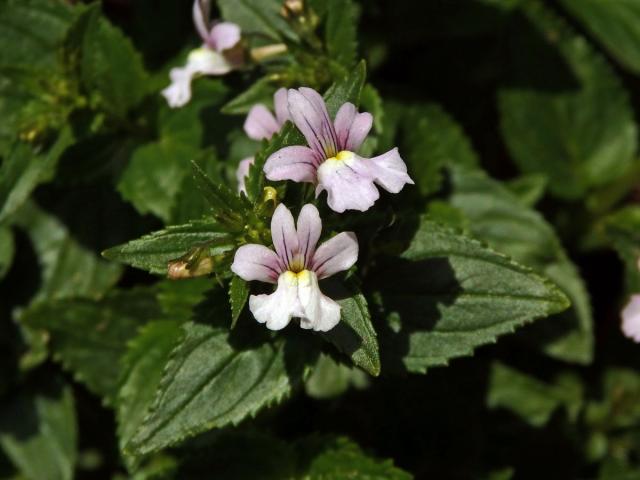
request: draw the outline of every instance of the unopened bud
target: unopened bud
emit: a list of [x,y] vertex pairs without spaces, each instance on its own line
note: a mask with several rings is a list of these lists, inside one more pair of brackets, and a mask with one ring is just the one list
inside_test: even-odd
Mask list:
[[213,272],[214,266],[214,262],[212,257],[208,255],[208,248],[199,247],[195,247],[182,257],[178,259],[168,262],[167,271],[167,277],[174,280],[181,279],[190,278],[207,275]]
[[260,62],[271,57],[277,56],[286,53],[287,49],[286,45],[282,43],[272,44],[259,47],[251,49],[250,54],[252,60],[256,62]]
[[277,200],[277,190],[272,187],[268,186],[263,189],[263,200],[262,198],[263,203],[274,202],[274,204]]
[[284,0],[282,9],[281,14],[283,17],[288,18],[291,16],[297,16],[301,14],[304,9],[304,4],[303,0]]

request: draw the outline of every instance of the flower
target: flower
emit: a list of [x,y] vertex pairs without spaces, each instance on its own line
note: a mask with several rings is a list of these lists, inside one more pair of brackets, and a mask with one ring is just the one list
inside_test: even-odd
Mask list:
[[265,324],[270,330],[279,330],[287,326],[293,317],[300,318],[300,326],[305,329],[312,329],[316,331],[327,331],[336,326],[340,319],[340,306],[320,291],[318,280],[329,277],[354,265],[358,256],[358,242],[353,232],[341,232],[315,249],[321,233],[322,224],[317,207],[307,203],[301,210],[296,227],[292,214],[282,203],[275,210],[271,223],[271,233],[275,252],[263,245],[253,244],[242,245],[236,252],[231,269],[236,275],[248,281],[256,280],[278,285],[275,292],[269,295],[252,295],[249,300],[250,309],[257,321]]
[[289,89],[288,94],[288,107],[292,120],[305,137],[309,146],[290,146],[277,151],[267,159],[264,169],[267,178],[272,181],[289,180],[316,184],[316,197],[325,189],[328,194],[328,205],[336,212],[351,210],[367,211],[380,196],[375,184],[392,193],[399,193],[405,185],[414,183],[407,173],[406,165],[395,148],[382,155],[369,159],[358,156],[355,151],[361,146],[372,126],[373,116],[368,113],[359,113],[353,104],[345,103],[339,109],[333,122],[331,122],[324,100],[315,90],[303,87],[297,90]]
[[[279,88],[274,95],[274,99],[275,117],[265,105],[261,104],[254,105],[250,110],[244,124],[244,129],[246,133],[250,138],[255,140],[270,139],[273,135],[279,131],[286,121],[290,120],[289,113],[287,107],[287,91],[283,88]],[[238,182],[238,191],[246,194],[245,179],[248,174],[250,165],[254,162],[254,157],[249,157],[244,159],[239,163],[236,175]]]
[[211,29],[209,23],[209,0],[195,0],[193,7],[193,17],[196,28],[204,43],[201,47],[190,52],[187,59],[187,63],[184,67],[171,69],[170,74],[171,84],[161,92],[171,108],[184,106],[191,99],[191,80],[198,75],[224,75],[233,69],[234,63],[226,53],[240,41],[240,29],[236,24],[228,22],[217,23]]
[[[621,313],[622,319],[622,330],[624,335],[638,343],[640,343],[640,294],[633,294],[629,301]],[[638,268],[640,271],[640,258],[638,261]]]

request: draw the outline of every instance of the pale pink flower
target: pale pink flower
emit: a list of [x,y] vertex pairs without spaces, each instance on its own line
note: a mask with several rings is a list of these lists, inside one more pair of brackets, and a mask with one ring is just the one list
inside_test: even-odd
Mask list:
[[[640,294],[633,294],[629,301],[621,313],[622,319],[622,330],[624,335],[638,343],[640,343]],[[638,268],[640,271],[640,258],[638,261]]]
[[320,291],[318,281],[350,268],[358,259],[358,242],[353,232],[343,232],[333,237],[316,248],[322,229],[322,223],[317,208],[311,204],[304,205],[295,225],[291,212],[281,203],[275,210],[271,223],[271,233],[275,252],[263,245],[251,244],[241,246],[236,252],[231,269],[235,274],[247,281],[258,281],[277,284],[275,292],[269,295],[252,295],[249,300],[249,307],[257,321],[265,324],[270,330],[279,330],[287,326],[293,317],[299,318],[301,328],[325,332],[336,326],[340,319],[340,305]]
[[297,90],[289,89],[288,94],[288,108],[292,120],[305,137],[309,146],[290,146],[277,151],[267,159],[264,169],[267,178],[272,181],[287,180],[316,184],[316,196],[326,189],[328,196],[328,205],[336,212],[351,210],[367,211],[380,196],[375,184],[392,193],[399,193],[405,185],[414,183],[407,173],[407,168],[396,147],[385,154],[369,159],[361,157],[355,153],[364,141],[372,126],[373,116],[368,113],[359,113],[352,103],[343,103],[332,123],[323,99],[315,90],[303,87]]
[[170,74],[171,84],[161,92],[171,108],[184,106],[191,99],[191,82],[194,77],[201,75],[223,75],[230,72],[234,67],[233,63],[224,52],[234,47],[240,40],[240,29],[236,24],[228,22],[218,23],[212,26],[209,23],[210,0],[195,0],[193,7],[193,17],[196,28],[204,43],[201,47],[190,52],[185,66],[171,69]]
[[[287,105],[287,92],[285,88],[279,88],[274,95],[274,101],[275,117],[265,105],[261,104],[254,105],[250,110],[244,123],[244,129],[247,135],[252,139],[257,140],[270,139],[274,134],[278,133],[286,121],[290,120]],[[254,160],[253,156],[244,159],[239,163],[236,175],[238,182],[238,191],[246,194],[245,179],[249,172],[249,168]]]

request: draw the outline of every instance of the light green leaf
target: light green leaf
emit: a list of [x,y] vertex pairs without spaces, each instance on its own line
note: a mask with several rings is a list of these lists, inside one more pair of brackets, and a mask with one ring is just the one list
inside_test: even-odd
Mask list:
[[12,263],[15,249],[12,230],[7,227],[0,227],[0,280],[6,275]]
[[118,190],[126,200],[131,202],[141,214],[152,213],[167,222],[170,220],[171,213],[182,187],[184,179],[188,177],[190,170],[190,161],[199,154],[199,150],[195,147],[172,141],[168,140],[144,145],[134,150],[130,160],[118,183]]
[[518,198],[520,202],[527,206],[532,207],[542,198],[545,192],[547,184],[547,180],[545,176],[537,174],[530,174],[521,176],[506,183],[505,186]]
[[350,0],[328,0],[327,11],[327,16],[325,28],[325,42],[329,58],[341,64],[346,68],[350,68],[355,64],[357,57],[357,16],[358,12],[354,3]]
[[625,174],[634,160],[637,143],[637,131],[627,93],[611,68],[602,57],[593,51],[585,39],[577,35],[560,19],[539,1],[522,2],[521,10],[531,24],[515,19],[511,22],[513,35],[509,40],[512,51],[512,85],[502,89],[499,96],[502,132],[512,157],[523,172],[548,175],[550,193],[564,199],[577,199],[592,189],[603,186]]
[[230,329],[234,328],[248,300],[250,291],[248,283],[244,280],[236,275],[234,275],[230,281],[229,290],[229,300],[231,308],[231,324]]
[[374,376],[378,376],[380,372],[380,357],[376,331],[372,325],[366,298],[353,286],[348,288],[332,285],[336,288],[327,288],[327,294],[338,302],[341,307],[341,320],[336,327],[322,335],[342,352],[351,358],[352,362]]
[[490,408],[505,408],[510,410],[534,427],[544,426],[558,408],[564,407],[569,417],[572,421],[576,420],[582,406],[582,386],[578,378],[566,375],[560,377],[552,384],[547,383],[497,362],[492,365],[488,387],[487,404]]
[[65,129],[60,134],[57,140],[47,152],[36,153],[27,145],[16,141],[0,165],[0,221],[4,220],[20,208],[39,184],[49,181],[53,177],[58,160],[63,152],[73,141],[70,129]]
[[116,261],[157,274],[166,275],[168,262],[183,257],[191,248],[199,246],[208,246],[211,255],[221,253],[233,247],[233,241],[227,233],[223,232],[217,223],[209,221],[195,221],[184,225],[170,226],[165,229],[147,235],[119,246],[113,247],[103,252],[104,257],[110,260]]
[[311,374],[305,383],[305,388],[306,394],[315,399],[321,399],[336,398],[348,390],[350,386],[360,389],[366,388],[370,384],[369,377],[361,370],[354,367],[345,365],[336,361],[329,355],[321,354]]
[[180,322],[176,320],[162,320],[149,323],[142,328],[137,336],[129,343],[127,351],[122,360],[122,373],[117,401],[118,436],[120,448],[123,451],[143,421],[149,410],[162,376],[163,371],[170,354],[181,334]]
[[55,217],[47,213],[32,203],[27,203],[18,213],[15,217],[15,224],[26,232],[30,239],[34,249],[38,256],[40,265],[42,269],[40,288],[33,301],[84,296],[91,297],[98,297],[115,284],[118,280],[122,271],[121,267],[104,261],[75,241],[65,226]]
[[404,368],[414,372],[425,372],[429,367],[448,364],[450,359],[471,354],[478,346],[495,342],[498,336],[512,332],[517,328],[538,318],[560,312],[570,306],[567,297],[552,283],[506,257],[491,250],[476,241],[430,222],[422,222],[407,249],[400,257],[392,257],[381,263],[375,277],[375,285],[388,325],[384,334],[379,330],[383,366],[387,368]]
[[375,129],[378,134],[383,132],[384,126],[384,111],[383,102],[379,92],[368,82],[363,88],[361,93],[360,104],[360,111],[366,111],[372,114],[373,118],[373,124]]
[[[189,437],[208,430],[238,423],[246,417],[253,416],[260,410],[281,400],[289,394],[301,375],[302,365],[294,366],[294,371],[288,371],[285,356],[284,342],[278,341],[272,343],[265,340],[261,330],[243,329],[244,338],[229,333],[228,326],[228,308],[222,295],[216,295],[207,306],[209,316],[225,326],[213,326],[209,323],[188,322],[183,326],[185,338],[174,350],[166,367],[150,413],[136,433],[126,449],[133,454],[147,454],[178,443]],[[300,356],[293,361],[300,362]]]
[[80,20],[84,27],[84,35],[82,39],[80,65],[81,79],[85,89],[93,95],[97,94],[102,108],[120,118],[125,117],[128,111],[139,104],[148,92],[149,84],[149,78],[144,68],[141,56],[136,50],[131,42],[118,28],[114,26],[101,14],[100,5],[96,4],[87,9]]
[[613,1],[591,0],[562,0],[562,4],[595,36],[618,61],[636,74],[640,74],[640,0],[617,0]]
[[258,34],[267,36],[274,40],[284,40],[282,39],[296,40],[297,36],[281,14],[282,4],[281,0],[218,0],[217,2],[224,19],[239,25],[244,35]]
[[640,258],[640,207],[634,206],[628,206],[620,209],[607,216],[603,221],[603,225],[604,232],[608,240],[613,245],[625,266],[626,289],[627,293],[636,293],[640,291],[640,273],[638,265],[638,261]]
[[221,112],[227,114],[246,114],[255,104],[262,104],[269,107],[273,106],[273,96],[275,89],[273,84],[268,78],[264,77],[253,83],[248,89],[237,96],[223,106]]
[[533,268],[555,282],[571,300],[573,308],[555,317],[539,322],[527,331],[526,339],[540,343],[545,352],[557,358],[580,363],[590,363],[593,353],[592,318],[588,293],[578,271],[568,257],[554,231],[541,214],[521,203],[518,198],[502,185],[479,170],[471,171],[464,168],[451,167],[452,194],[450,198],[451,204],[463,212],[468,219],[468,226],[473,235],[497,250],[512,256],[515,260]]
[[99,301],[93,301],[86,299],[60,300],[38,303],[24,311],[21,321],[28,326],[46,330],[50,333],[50,347],[56,360],[62,363],[64,368],[72,372],[77,380],[83,383],[94,393],[104,398],[108,404],[112,404],[117,394],[119,373],[119,362],[126,349],[127,342],[134,338],[140,326],[150,320],[161,318],[161,312],[153,291],[149,289],[134,289],[126,291],[113,291]]
[[73,395],[71,389],[56,378],[52,380],[45,380],[36,391],[24,391],[6,399],[0,409],[0,445],[17,469],[28,479],[71,480],[74,476],[77,451],[77,430]]

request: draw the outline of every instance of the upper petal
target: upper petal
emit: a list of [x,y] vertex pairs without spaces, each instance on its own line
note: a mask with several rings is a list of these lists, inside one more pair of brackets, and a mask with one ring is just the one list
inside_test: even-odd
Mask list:
[[170,76],[172,83],[161,92],[171,108],[176,108],[185,105],[191,99],[191,83],[194,72],[190,69],[185,67],[183,68],[173,68],[170,72]]
[[209,43],[213,48],[219,52],[233,47],[240,41],[241,35],[241,30],[239,26],[230,22],[222,22],[215,25],[211,30],[209,37]]
[[324,158],[334,157],[337,152],[337,139],[334,127],[329,117],[324,100],[315,90],[303,87],[298,90],[289,89],[288,94],[288,108],[293,122],[302,133],[310,146]]
[[334,123],[336,132],[338,139],[338,150],[357,151],[365,139],[371,129],[373,121],[372,115],[368,113],[358,113],[356,107],[351,103],[347,102],[341,106],[336,116]]
[[386,153],[368,160],[370,163],[370,169],[375,179],[376,183],[386,190],[392,193],[397,193],[401,191],[405,184],[415,184],[408,174],[406,165],[400,156],[396,147]]
[[379,193],[374,184],[374,180],[369,171],[366,161],[352,155],[348,161],[330,159],[321,164],[317,171],[318,185],[317,194],[322,190],[326,190],[328,194],[327,202],[331,209],[339,213],[349,210],[367,211],[379,197]]
[[249,304],[250,310],[258,322],[262,323],[266,323],[267,328],[274,330],[279,330],[285,327],[290,322],[292,317],[299,317],[303,315],[303,311],[298,296],[298,281],[296,275],[290,272],[284,272],[278,279],[278,285],[276,291],[270,295],[252,295],[249,300]]
[[623,310],[622,313],[622,330],[624,335],[638,343],[640,343],[640,295],[636,294],[637,295],[632,295],[630,300]]
[[291,213],[287,207],[281,203],[276,209],[272,217],[271,226],[271,234],[275,250],[285,267],[289,265],[293,259],[294,255],[299,251],[299,245],[293,217]]
[[244,123],[244,130],[249,137],[255,140],[270,139],[275,133],[279,131],[280,127],[276,119],[266,106],[258,103],[251,108]]
[[230,64],[222,54],[208,48],[204,48],[195,49],[189,54],[187,62],[187,68],[195,74],[220,75],[228,73],[232,68]]
[[196,29],[204,42],[209,42],[209,29],[210,7],[210,0],[195,0],[193,6],[193,19]]
[[277,121],[280,126],[284,125],[290,118],[287,102],[287,90],[284,88],[280,88],[275,92],[274,97],[274,107]]
[[312,261],[312,268],[317,274],[320,279],[326,278],[333,275],[338,272],[347,270],[356,263],[358,257],[359,247],[356,235],[352,232],[342,232],[320,245],[316,251]]
[[276,283],[278,277],[282,270],[277,255],[271,250],[263,245],[253,244],[248,244],[239,247],[235,254],[234,260],[231,266],[231,270],[237,275],[247,281],[251,281],[256,280],[269,283]]
[[236,171],[236,177],[238,184],[238,191],[246,193],[246,189],[245,180],[248,175],[250,167],[254,162],[254,157],[249,157],[240,161],[240,162]]
[[303,256],[306,268],[307,268],[315,252],[315,248],[320,237],[322,229],[322,223],[318,209],[312,204],[305,204],[301,210],[297,220],[297,232],[299,244],[299,249]]
[[303,146],[290,146],[281,149],[271,155],[266,161],[264,167],[264,171],[267,178],[272,181],[287,180],[291,180],[297,182],[315,182],[316,178],[316,154],[310,148]]
[[302,315],[300,315],[300,324],[301,328],[326,332],[336,326],[340,319],[340,307],[336,302],[321,293],[318,283],[318,279],[315,273],[307,270],[302,272],[298,276],[298,296],[302,311]]

